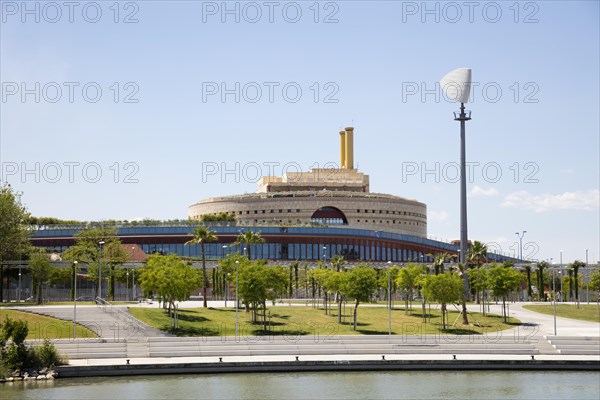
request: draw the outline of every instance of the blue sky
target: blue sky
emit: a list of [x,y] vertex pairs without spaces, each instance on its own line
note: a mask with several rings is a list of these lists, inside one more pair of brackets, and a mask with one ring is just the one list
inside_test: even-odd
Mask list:
[[599,69],[599,3],[595,1],[487,2],[438,2],[349,1],[327,2],[228,2],[225,10],[222,2],[179,1],[95,2],[76,2],[72,9],[62,3],[27,2],[28,14],[20,2],[1,1],[0,58],[0,155],[2,178],[24,193],[24,202],[34,215],[73,219],[187,218],[187,206],[207,197],[255,191],[257,173],[293,171],[339,162],[338,133],[341,126],[355,126],[355,162],[371,179],[371,190],[416,199],[428,205],[430,237],[448,240],[459,238],[459,184],[454,178],[459,157],[459,126],[452,116],[458,105],[445,100],[435,83],[447,72],[458,67],[472,67],[475,86],[469,106],[473,119],[467,123],[467,156],[473,172],[469,185],[469,237],[513,255],[517,231],[526,230],[524,256],[558,261],[560,249],[565,262],[584,258],[587,247],[590,263],[599,260]]

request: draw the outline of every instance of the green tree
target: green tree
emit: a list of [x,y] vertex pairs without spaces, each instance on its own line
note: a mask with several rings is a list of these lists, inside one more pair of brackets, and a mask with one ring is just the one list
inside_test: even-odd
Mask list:
[[524,268],[525,268],[527,281],[527,290],[528,298],[530,301],[533,293],[532,290],[531,277],[532,267],[530,264],[526,264]]
[[377,289],[377,275],[375,269],[362,265],[347,272],[346,271],[342,293],[345,296],[356,301],[353,311],[353,330],[356,330],[357,326],[357,311],[360,303],[370,301]]
[[29,252],[31,248],[28,236],[30,232],[26,224],[29,216],[27,211],[21,200],[21,193],[13,191],[12,186],[3,183],[0,187],[0,302],[3,302],[4,280],[4,261],[17,260],[22,260]]
[[[471,288],[476,291],[478,299],[480,294],[485,292],[488,288],[489,283],[488,278],[488,270],[482,266],[483,267],[473,268],[468,270],[469,279],[471,284]],[[483,315],[485,315],[485,300],[484,302],[483,311]]]
[[97,228],[85,229],[75,235],[75,245],[67,249],[63,254],[63,259],[72,262],[77,261],[81,261],[88,264],[88,275],[94,282],[98,281],[99,276],[108,279],[108,298],[114,301],[115,273],[116,268],[126,262],[129,257],[120,240],[117,235],[116,228],[112,227],[99,227]]
[[251,244],[260,244],[265,242],[264,238],[261,237],[260,232],[255,232],[250,230],[246,230],[238,235],[236,240],[235,245],[242,245],[246,246],[248,259],[251,259]]
[[327,286],[331,292],[336,294],[337,309],[337,315],[338,323],[342,323],[342,312],[343,292],[345,279],[346,275],[344,271],[331,271],[327,278]]
[[203,226],[201,226],[196,228],[192,235],[192,239],[184,244],[200,244],[201,248],[202,271],[203,281],[203,307],[207,309],[207,295],[208,279],[206,269],[206,263],[205,242],[213,242],[218,241],[214,231],[210,230]]
[[583,268],[586,266],[585,262],[579,260],[575,260],[569,267],[573,272],[574,280],[574,288],[575,294],[574,298],[577,303],[577,308],[579,308],[579,279],[580,277],[579,272],[579,268]]
[[589,287],[592,291],[596,291],[597,295],[597,300],[599,308],[600,308],[600,269],[595,269],[595,270],[591,272],[590,277]]
[[502,316],[505,323],[507,322],[506,303],[506,299],[510,292],[518,287],[521,281],[521,274],[517,271],[511,268],[507,268],[503,266],[496,265],[490,269],[488,277],[489,281],[489,286],[494,296],[501,297],[503,302],[502,309]]
[[178,329],[177,318],[177,310],[175,302],[188,300],[191,293],[201,286],[202,278],[201,273],[193,268],[176,255],[164,255],[156,254],[149,257],[145,266],[140,269],[140,283],[144,293],[155,293],[163,303],[168,305],[169,316],[173,316],[173,328]]
[[542,262],[538,262],[536,268],[538,291],[538,297],[540,301],[547,301],[545,293],[544,275],[544,271],[549,265],[549,263],[545,261],[540,261]]
[[42,288],[49,280],[52,267],[48,255],[41,251],[33,251],[30,257],[29,267],[32,277],[34,296],[38,305],[42,303]]
[[468,249],[467,256],[467,262],[469,266],[474,266],[478,267],[482,265],[487,262],[487,254],[488,250],[486,245],[479,241],[474,241],[473,245]]
[[441,319],[442,323],[442,329],[446,329],[447,324],[446,307],[447,304],[452,303],[459,302],[463,295],[463,289],[464,289],[462,280],[458,275],[448,272],[437,275],[429,275],[424,279],[423,288],[423,293],[424,297],[431,301],[439,302],[442,307]]
[[347,265],[347,261],[345,260],[343,256],[338,255],[334,255],[331,259],[330,262],[335,271],[339,272]]
[[433,265],[436,276],[437,275],[441,273],[444,273],[444,266],[446,262],[453,259],[454,255],[447,252],[440,252],[442,253],[437,253],[434,258]]
[[396,279],[396,283],[398,288],[405,291],[405,314],[409,316],[409,308],[412,312],[412,302],[414,291],[418,286],[417,282],[419,278],[423,272],[423,265],[410,263],[404,267],[399,269],[398,275]]
[[[396,266],[390,266],[388,270],[388,268],[381,270],[381,272],[378,276],[378,287],[385,292],[385,297],[390,303],[398,287],[397,283],[397,279],[399,275],[400,269]],[[390,281],[388,286],[388,276]],[[387,287],[390,286],[390,288]]]
[[258,322],[258,311],[262,306],[264,313],[265,331],[266,329],[266,300],[275,300],[279,294],[285,293],[288,283],[288,275],[284,268],[280,266],[274,267],[267,267],[263,261],[251,262],[239,266],[239,286],[238,291],[245,304],[252,310],[252,322]]
[[329,286],[328,278],[335,271],[324,267],[321,267],[311,271],[312,276],[319,287],[323,289],[324,295],[324,311],[327,316],[328,313],[328,294],[331,289]]

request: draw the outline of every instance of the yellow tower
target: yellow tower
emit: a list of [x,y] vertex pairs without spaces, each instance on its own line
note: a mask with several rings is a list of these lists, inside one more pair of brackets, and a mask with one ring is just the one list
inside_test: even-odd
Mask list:
[[339,132],[340,136],[340,163],[339,168],[341,169],[346,168],[346,150],[345,135],[345,131],[343,130]]
[[353,135],[354,127],[346,127],[345,130],[345,168],[350,169],[354,169],[353,162]]

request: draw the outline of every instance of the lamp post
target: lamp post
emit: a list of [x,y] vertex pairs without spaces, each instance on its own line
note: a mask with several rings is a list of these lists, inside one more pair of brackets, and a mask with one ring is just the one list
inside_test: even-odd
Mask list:
[[552,269],[553,273],[553,290],[554,294],[553,299],[553,308],[554,314],[553,318],[554,322],[554,336],[558,335],[557,334],[556,309],[556,297],[555,278],[555,269]]
[[523,230],[522,233],[516,232],[515,234],[518,236],[519,240],[519,261],[523,262],[522,249],[522,240],[527,231]]
[[74,263],[74,278],[73,276],[74,282],[74,293],[73,298],[74,302],[73,319],[73,337],[75,340],[76,336],[76,312],[77,292],[77,267],[78,261],[75,260]]
[[388,334],[390,337],[392,333],[391,312],[391,265],[391,261],[387,261],[388,267]]
[[98,243],[100,247],[100,254],[98,272],[98,298],[102,298],[101,293],[102,295],[102,285],[101,281],[102,267],[103,247],[105,243],[104,241],[103,241],[98,242]]
[[[459,68],[450,72],[441,79],[440,83],[445,93],[450,99],[460,103],[460,113],[454,112],[454,120],[460,122],[460,251],[460,263],[465,265],[468,247],[467,209],[466,174],[466,138],[465,129],[466,121],[471,120],[471,111],[466,111],[464,105],[469,99],[471,88],[471,69],[467,68]],[[463,279],[465,298],[469,297],[469,286],[467,274],[463,274]]]
[[563,257],[562,259],[563,252],[564,251],[560,250],[560,264],[559,268],[560,268],[559,272],[560,280],[560,301],[561,303],[564,301],[563,290],[563,281],[562,277],[563,269],[562,271]]
[[21,300],[21,278],[22,274],[21,271],[21,267],[19,264],[18,281],[18,298],[17,302],[20,302]]
[[[135,246],[131,246],[131,259],[132,266],[131,268],[133,272],[134,270],[133,267]],[[127,300],[129,300],[129,285],[128,281],[129,273],[129,269],[127,269],[127,286],[126,284],[127,293],[126,298],[127,296]],[[132,284],[132,291],[133,293],[133,288],[135,283],[133,279]],[[134,297],[131,299],[133,300],[136,298]],[[134,272],[133,273],[133,277],[134,279]]]
[[587,277],[586,296],[587,301],[588,305],[590,303],[589,298],[589,287],[590,275],[588,270],[587,272],[588,264],[588,249],[585,249],[586,259],[586,264],[585,266],[588,277]]
[[[228,276],[229,275],[225,274],[225,308],[227,308],[228,290],[229,287],[228,282]],[[223,258],[226,258],[226,248],[229,246],[225,245],[224,245],[222,246],[223,250]]]
[[235,336],[236,342],[238,341],[239,329],[239,309],[238,288],[238,280],[239,264],[239,260],[235,260],[236,268],[236,275],[235,296],[236,303],[235,320]]

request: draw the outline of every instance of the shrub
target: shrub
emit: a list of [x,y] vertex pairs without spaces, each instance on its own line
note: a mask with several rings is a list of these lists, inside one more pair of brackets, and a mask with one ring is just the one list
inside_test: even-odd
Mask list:
[[46,368],[50,368],[54,366],[59,365],[65,364],[65,362],[58,352],[54,344],[47,339],[45,339],[42,345],[35,347],[34,352],[35,356],[35,360],[39,367]]
[[[57,365],[65,364],[66,362],[59,354],[54,345],[48,339],[44,340],[43,344],[34,348],[26,346],[24,342],[28,334],[28,326],[25,321],[17,320],[12,320],[7,316],[0,329],[0,376],[5,375],[7,370],[20,370],[30,368],[51,367]],[[9,339],[12,342],[8,343]]]

